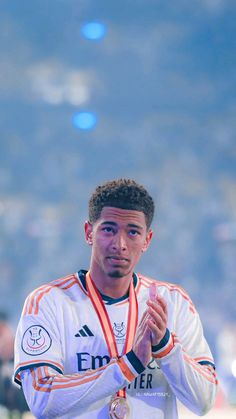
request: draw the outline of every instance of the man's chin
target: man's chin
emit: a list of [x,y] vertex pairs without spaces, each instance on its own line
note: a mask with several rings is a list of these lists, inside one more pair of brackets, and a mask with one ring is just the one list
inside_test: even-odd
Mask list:
[[110,277],[113,278],[121,278],[125,276],[125,273],[120,270],[115,270],[108,273],[109,278]]

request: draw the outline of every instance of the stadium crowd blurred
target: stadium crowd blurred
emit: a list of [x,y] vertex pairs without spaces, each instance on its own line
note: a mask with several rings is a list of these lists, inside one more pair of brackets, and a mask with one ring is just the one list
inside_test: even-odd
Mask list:
[[[236,195],[235,38],[236,2],[229,0],[173,1],[151,0],[125,1],[125,7],[120,7],[120,2],[83,0],[62,0],[55,3],[44,0],[13,2],[2,0],[0,13],[1,87],[0,220],[0,397],[1,419],[18,409],[19,415],[27,408],[21,393],[11,385],[13,340],[18,320],[27,294],[41,284],[88,266],[89,254],[83,236],[83,223],[87,216],[87,199],[98,182],[119,177],[131,177],[142,183],[149,189],[158,206],[153,226],[155,234],[152,246],[140,263],[138,271],[155,278],[181,284],[191,296],[200,314],[208,341],[215,357],[221,385],[217,405],[236,405],[236,345],[235,341],[236,315]],[[90,41],[81,34],[81,25],[95,17],[105,24],[107,31],[101,41]],[[92,131],[83,131],[73,124],[73,116],[83,109],[92,109],[97,115],[97,124]]]

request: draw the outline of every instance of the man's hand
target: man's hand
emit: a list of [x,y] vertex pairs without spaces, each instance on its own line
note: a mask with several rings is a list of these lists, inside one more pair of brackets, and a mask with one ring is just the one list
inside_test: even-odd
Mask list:
[[133,350],[144,366],[147,366],[151,359],[151,329],[149,328],[148,321],[149,315],[147,310],[146,310],[143,315],[141,320],[137,328],[133,346]]
[[166,301],[161,297],[159,295],[153,300],[150,299],[147,301],[148,309],[147,311],[149,315],[147,321],[147,323],[148,327],[151,332],[151,343],[153,346],[158,345],[164,336],[166,332],[168,316],[167,305]]
[[144,366],[146,366],[151,359],[151,352],[152,354],[151,345],[155,346],[159,344],[166,332],[168,316],[167,308],[167,304],[163,298],[158,295],[154,300],[149,299],[147,302],[148,307],[146,311],[145,311],[139,324],[136,333],[133,346],[133,350]]

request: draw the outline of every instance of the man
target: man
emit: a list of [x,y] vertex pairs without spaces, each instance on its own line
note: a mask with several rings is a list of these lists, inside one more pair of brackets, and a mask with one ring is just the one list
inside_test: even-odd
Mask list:
[[183,289],[175,285],[150,279],[133,272],[141,256],[149,247],[153,234],[150,228],[154,211],[154,202],[144,187],[129,179],[119,179],[97,187],[89,202],[89,220],[85,224],[85,235],[87,243],[91,246],[91,258],[89,271],[80,271],[52,282],[37,289],[27,298],[17,332],[15,348],[15,381],[21,385],[30,408],[37,418],[100,418],[157,418],[174,419],[178,417],[176,403],[177,398],[199,416],[205,413],[213,406],[216,390],[216,380],[212,355],[204,338],[199,317],[191,300]]

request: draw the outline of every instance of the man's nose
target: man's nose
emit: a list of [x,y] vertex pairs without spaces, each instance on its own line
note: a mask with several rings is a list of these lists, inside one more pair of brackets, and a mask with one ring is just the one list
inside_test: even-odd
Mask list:
[[115,250],[119,250],[123,251],[126,250],[127,247],[125,234],[118,232],[114,235],[112,243],[112,248]]

